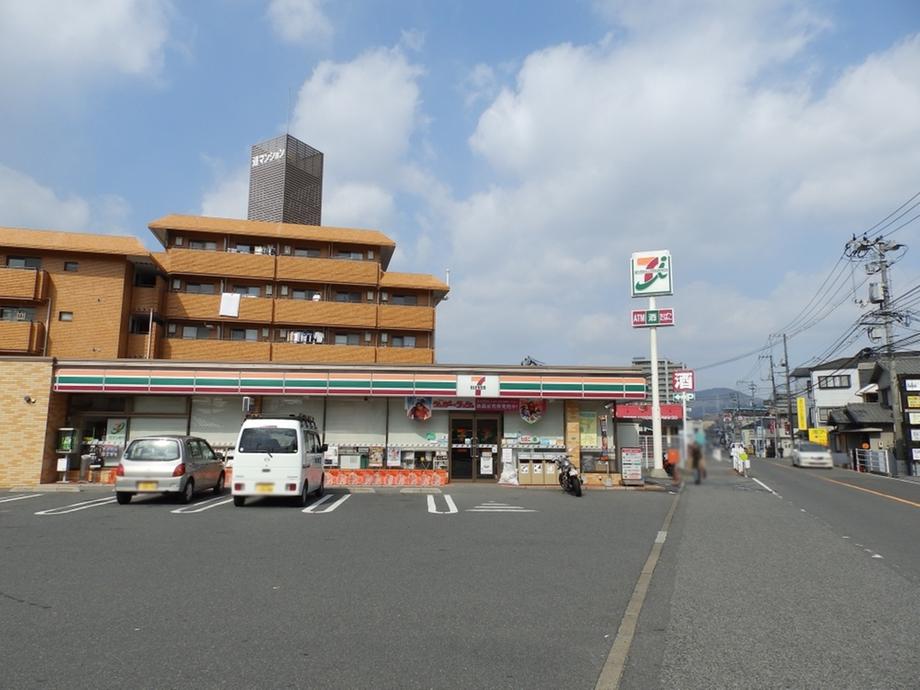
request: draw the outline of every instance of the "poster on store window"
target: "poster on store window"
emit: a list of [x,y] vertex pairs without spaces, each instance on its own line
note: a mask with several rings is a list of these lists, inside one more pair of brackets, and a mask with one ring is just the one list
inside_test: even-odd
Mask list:
[[547,404],[545,400],[520,400],[519,405],[520,415],[523,421],[528,424],[534,424],[540,420],[545,415]]
[[480,457],[480,475],[491,475],[494,473],[493,464],[493,456],[491,452],[483,452]]
[[107,421],[106,436],[105,440],[106,444],[116,445],[120,447],[125,447],[127,424],[127,420],[123,418],[109,418]]
[[417,421],[426,421],[430,419],[432,415],[432,397],[426,397],[406,396],[405,401],[405,407],[408,418]]
[[397,468],[401,467],[401,449],[398,447],[387,447],[387,459],[386,464],[387,468]]
[[582,447],[598,447],[597,430],[597,417],[595,412],[590,411],[588,412],[580,412],[579,417],[580,443]]

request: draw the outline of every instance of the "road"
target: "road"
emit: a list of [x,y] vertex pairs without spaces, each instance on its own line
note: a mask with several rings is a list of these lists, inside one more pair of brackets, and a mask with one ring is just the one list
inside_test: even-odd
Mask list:
[[[450,485],[437,495],[381,490],[371,493],[334,492],[304,510],[267,500],[237,509],[225,497],[200,497],[188,508],[155,496],[118,506],[107,493],[0,495],[0,683],[5,687],[216,687],[453,688],[594,688],[616,665],[615,640],[626,643],[620,688],[804,687],[917,687],[916,642],[920,628],[920,486],[836,471],[796,470],[755,459],[751,479],[736,476],[725,463],[712,463],[708,480],[677,493],[589,491],[580,500],[556,491],[474,485]],[[624,614],[631,605],[640,605],[637,619]]]

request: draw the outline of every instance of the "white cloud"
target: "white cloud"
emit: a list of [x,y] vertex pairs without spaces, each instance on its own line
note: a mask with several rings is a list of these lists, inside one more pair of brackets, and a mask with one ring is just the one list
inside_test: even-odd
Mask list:
[[19,93],[40,92],[48,82],[63,86],[92,79],[100,75],[119,74],[134,76],[156,75],[162,66],[164,46],[167,40],[172,5],[168,0],[96,0],[90,3],[62,2],[55,0],[31,0],[24,2],[6,0],[0,3],[0,62],[3,66],[0,82],[8,87],[15,86]]
[[229,172],[223,172],[219,165],[209,160],[215,173],[215,181],[209,189],[203,195],[200,212],[203,216],[244,219],[248,217],[249,177],[250,170],[248,164]]
[[421,121],[418,79],[422,73],[421,68],[410,63],[401,50],[381,48],[364,53],[351,62],[339,63],[324,61],[319,64],[300,89],[291,127],[292,134],[325,153],[325,176],[333,181],[383,182],[391,178],[398,167],[405,163],[411,139]]
[[[814,35],[830,26],[826,19],[782,2],[743,3],[713,11],[713,3],[667,5],[615,2],[615,18],[625,30],[592,45],[559,44],[533,53],[523,62],[513,87],[503,88],[482,113],[469,145],[493,171],[490,180],[469,197],[440,206],[455,279],[452,295],[439,317],[439,359],[515,362],[526,353],[552,363],[623,363],[647,350],[647,335],[630,330],[627,313],[638,304],[627,296],[626,261],[633,250],[669,247],[675,256],[677,295],[661,301],[676,306],[679,327],[662,332],[662,354],[700,365],[756,348],[796,313],[840,253],[849,233],[869,226],[914,192],[920,155],[920,39],[916,35],[838,75],[825,75],[808,52]],[[802,361],[828,343],[858,315],[846,304],[816,332],[795,339]]]
[[118,195],[107,195],[89,200],[77,195],[62,195],[43,185],[29,175],[0,164],[0,222],[3,226],[68,231],[79,231],[109,234],[128,234],[133,231],[129,226],[130,204]]
[[329,226],[388,229],[392,225],[395,214],[394,196],[386,190],[375,184],[355,182],[340,184],[332,188],[325,196],[323,203],[323,224]]
[[326,42],[330,40],[333,34],[332,24],[324,12],[322,0],[271,0],[267,10],[267,14],[273,29],[284,41],[291,43],[310,41]]

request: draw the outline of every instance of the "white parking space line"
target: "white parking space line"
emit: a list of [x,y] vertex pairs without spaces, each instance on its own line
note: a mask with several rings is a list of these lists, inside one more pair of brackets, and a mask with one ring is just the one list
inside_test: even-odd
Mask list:
[[104,497],[106,498],[95,499],[67,505],[36,512],[35,515],[46,516],[66,514],[88,509],[95,508],[110,504],[115,502],[117,498],[111,497]]
[[435,514],[454,514],[458,512],[457,506],[450,495],[444,494],[444,498],[448,509],[445,511],[438,510],[436,504],[435,495],[429,494],[425,497],[427,498],[428,512]]
[[205,511],[218,506],[227,504],[233,501],[232,497],[228,498],[221,496],[198,503],[192,506],[186,506],[175,510],[169,511],[173,514],[188,514],[204,512]]
[[29,495],[22,495],[11,497],[4,498],[0,499],[0,503],[10,502],[15,501],[28,499],[33,498],[44,495],[45,494],[33,494]]
[[752,477],[751,478],[751,479],[773,495],[778,496],[774,490],[773,490],[768,486],[756,478]]
[[489,501],[475,507],[472,509],[467,509],[467,512],[505,512],[522,513],[537,512],[537,511],[519,506],[501,503],[493,501]]
[[304,509],[302,512],[312,514],[325,514],[330,513],[340,506],[346,500],[351,497],[351,494],[346,494],[342,496],[323,510],[317,511],[315,509],[335,496],[332,494],[327,494],[316,502]]

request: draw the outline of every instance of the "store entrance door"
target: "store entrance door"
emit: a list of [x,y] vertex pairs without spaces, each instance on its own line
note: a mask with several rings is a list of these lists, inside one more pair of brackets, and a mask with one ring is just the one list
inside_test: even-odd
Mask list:
[[470,480],[493,481],[497,478],[499,445],[501,434],[501,418],[497,415],[484,415],[467,414],[452,416],[450,420],[450,434],[451,442],[449,471],[451,480]]

